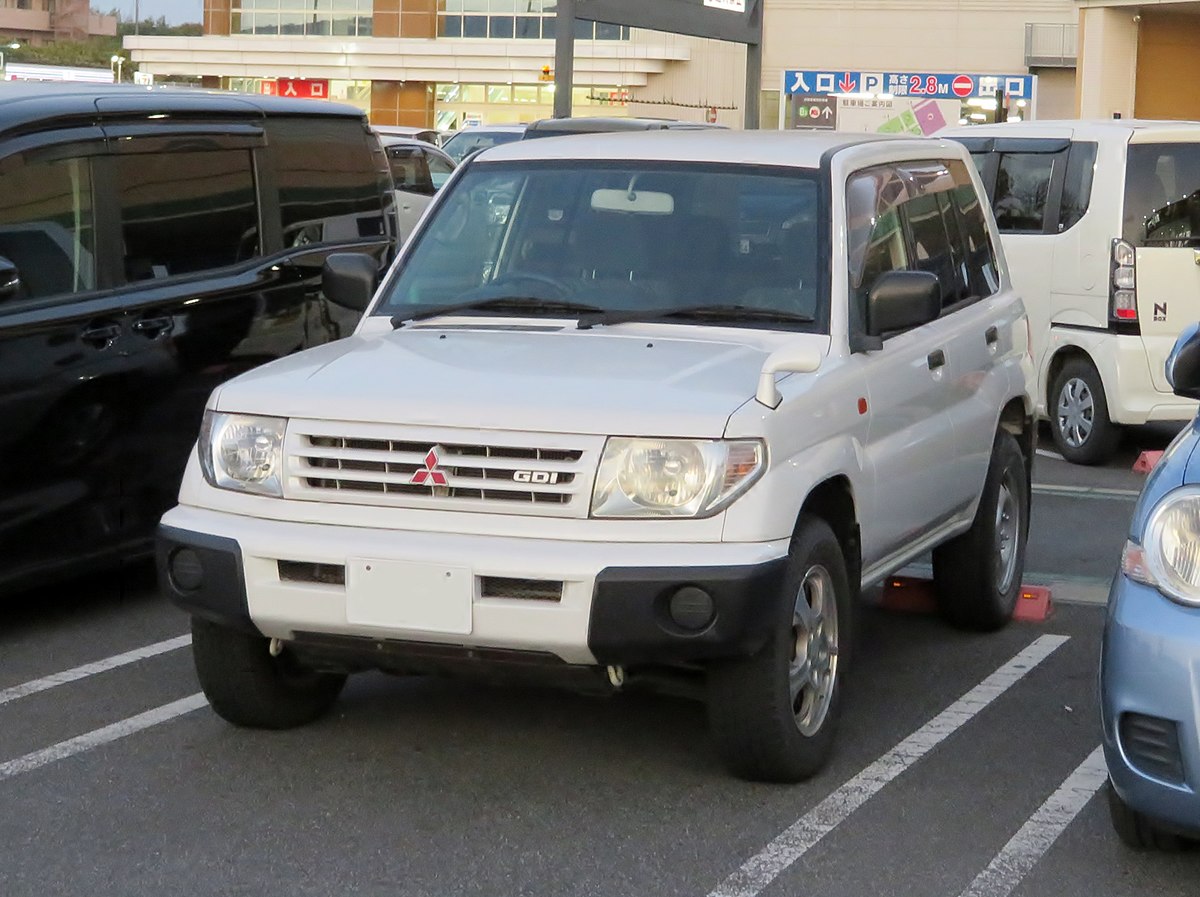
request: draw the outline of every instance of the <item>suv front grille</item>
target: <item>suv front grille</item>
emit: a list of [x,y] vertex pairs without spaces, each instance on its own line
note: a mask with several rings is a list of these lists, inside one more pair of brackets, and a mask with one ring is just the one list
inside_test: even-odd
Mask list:
[[591,448],[557,445],[563,437],[522,435],[516,444],[508,439],[471,443],[442,432],[439,438],[420,439],[403,432],[385,436],[359,431],[385,429],[377,425],[345,425],[350,432],[336,435],[312,429],[329,430],[330,424],[308,426],[293,420],[286,441],[288,497],[398,507],[451,508],[564,516],[586,516],[591,477],[584,475],[595,467]]

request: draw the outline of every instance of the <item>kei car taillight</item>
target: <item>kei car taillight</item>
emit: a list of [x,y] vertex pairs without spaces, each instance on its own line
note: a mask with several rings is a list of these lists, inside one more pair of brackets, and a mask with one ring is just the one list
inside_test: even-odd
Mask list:
[[1138,318],[1136,295],[1135,247],[1127,241],[1114,238],[1111,253],[1111,271],[1109,288],[1110,298],[1110,313],[1113,320],[1125,322],[1135,322]]

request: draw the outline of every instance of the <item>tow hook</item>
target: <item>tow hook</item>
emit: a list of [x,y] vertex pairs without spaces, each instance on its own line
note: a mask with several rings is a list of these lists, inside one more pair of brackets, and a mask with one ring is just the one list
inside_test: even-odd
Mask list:
[[278,638],[271,638],[269,644],[269,648],[268,648],[270,656],[277,657],[283,652],[283,642]]
[[606,669],[608,679],[611,685],[616,689],[622,688],[625,682],[626,677],[624,667],[609,665]]

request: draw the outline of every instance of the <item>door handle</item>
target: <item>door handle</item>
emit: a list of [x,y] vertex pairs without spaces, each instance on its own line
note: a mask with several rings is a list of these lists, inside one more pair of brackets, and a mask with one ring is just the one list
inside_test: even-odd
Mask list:
[[168,316],[140,318],[131,325],[135,331],[151,339],[168,334],[173,330],[174,322],[172,317]]
[[928,355],[927,360],[928,366],[930,370],[936,370],[944,366],[946,362],[944,350],[938,349]]
[[994,324],[985,331],[985,340],[989,346],[995,345],[998,341],[999,336],[998,329]]
[[80,332],[79,336],[81,341],[98,349],[107,349],[121,335],[121,327],[116,324],[99,324],[88,328]]

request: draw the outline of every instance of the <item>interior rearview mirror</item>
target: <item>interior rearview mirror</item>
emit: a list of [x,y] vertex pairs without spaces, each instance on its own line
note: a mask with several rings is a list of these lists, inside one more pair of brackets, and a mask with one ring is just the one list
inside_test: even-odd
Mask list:
[[928,323],[936,319],[941,314],[941,292],[939,279],[932,272],[897,270],[882,273],[872,285],[868,293],[866,315],[867,335],[876,337],[886,333],[905,330]]
[[1200,322],[1189,326],[1179,336],[1166,362],[1166,376],[1176,395],[1187,398],[1200,399]]
[[322,271],[322,289],[326,297],[332,302],[343,307],[358,311],[365,311],[374,295],[378,280],[378,264],[372,256],[364,253],[333,253],[326,258]]

